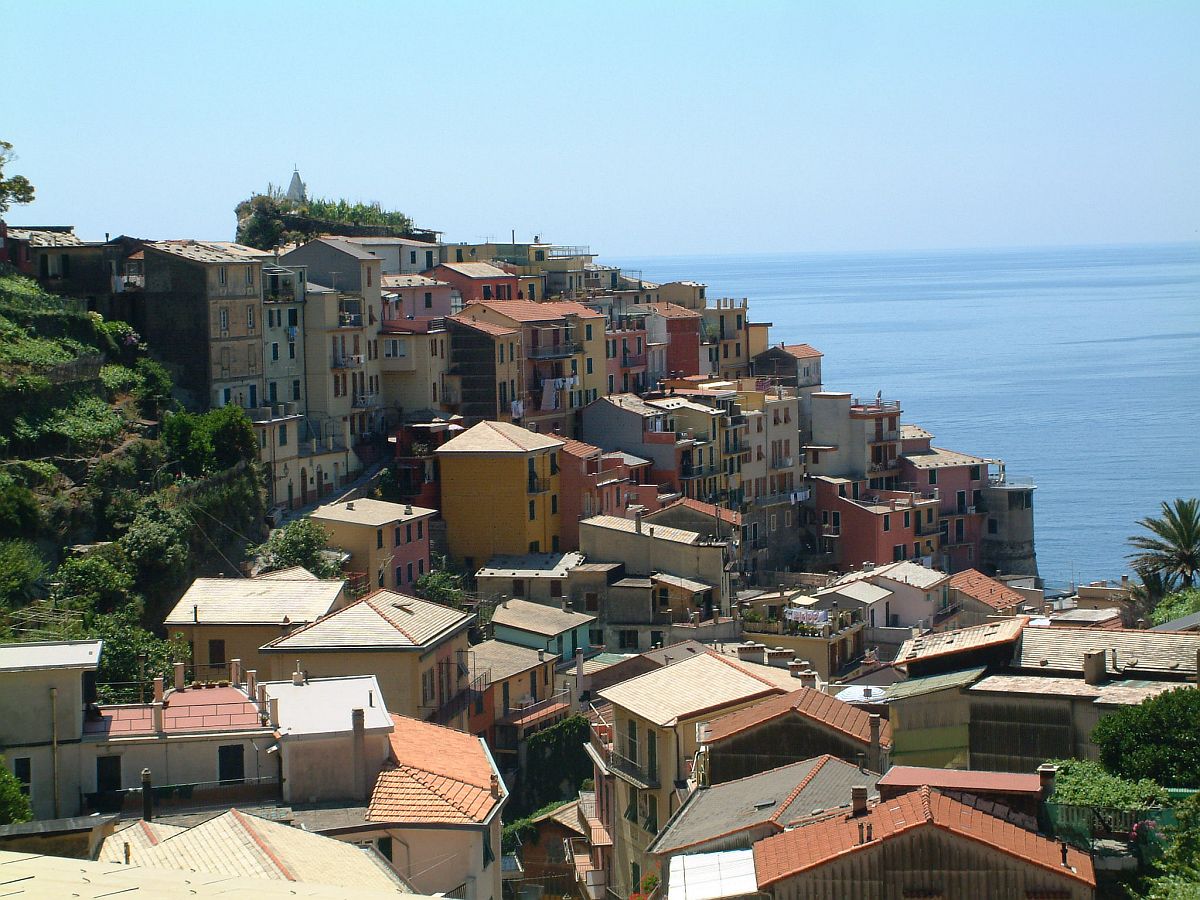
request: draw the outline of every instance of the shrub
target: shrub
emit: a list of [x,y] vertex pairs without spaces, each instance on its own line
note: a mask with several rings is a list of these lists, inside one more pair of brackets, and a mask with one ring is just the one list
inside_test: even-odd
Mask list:
[[10,609],[24,605],[41,590],[48,568],[45,561],[32,543],[25,540],[0,540],[0,604]]
[[1051,761],[1058,769],[1055,779],[1055,790],[1052,802],[1065,804],[1139,810],[1164,803],[1168,798],[1166,791],[1156,783],[1148,779],[1133,781],[1111,774],[1095,761],[1068,759]]
[[83,556],[69,558],[61,564],[55,574],[55,586],[50,594],[56,605],[85,611],[108,612],[128,604],[134,587],[134,579],[128,563],[119,545],[111,545]]
[[1165,786],[1190,786],[1200,784],[1200,691],[1192,687],[1182,687],[1155,696],[1135,706],[1123,707],[1102,719],[1093,730],[1091,739],[1100,749],[1101,761],[1108,770],[1131,779],[1150,779]]
[[23,792],[21,783],[17,779],[4,764],[4,760],[0,756],[0,826],[10,824],[28,822],[33,817],[29,799]]
[[254,552],[261,557],[268,571],[295,566],[302,566],[321,578],[334,578],[340,575],[339,567],[324,553],[328,539],[328,532],[317,522],[308,518],[302,518],[293,521],[273,532],[267,542],[256,548]]
[[27,488],[10,481],[0,485],[0,539],[26,537],[36,532],[40,521],[39,509],[34,494]]

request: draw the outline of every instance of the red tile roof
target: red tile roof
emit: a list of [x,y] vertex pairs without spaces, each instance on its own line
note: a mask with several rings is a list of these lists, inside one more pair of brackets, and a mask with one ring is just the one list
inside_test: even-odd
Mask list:
[[[769,837],[755,844],[753,851],[758,886],[761,890],[778,882],[918,828],[935,828],[958,837],[986,845],[1030,864],[1093,887],[1095,883],[1095,872],[1090,857],[1071,846],[1067,851],[1067,866],[1062,865],[1062,852],[1057,842],[975,809],[923,786],[899,797],[874,804],[865,815],[841,814],[800,825],[782,834]],[[872,841],[860,843],[860,824],[872,827]]]
[[[256,704],[252,703],[242,691],[232,687],[201,688],[194,687],[179,691],[171,691],[165,696],[164,711],[164,732],[195,732],[254,729],[263,727]],[[154,733],[153,706],[149,703],[100,707],[101,719],[84,721],[84,733],[123,736]]]
[[482,742],[473,735],[399,715],[393,715],[394,731],[390,736],[391,764],[380,772],[373,790],[367,814],[368,820],[382,822],[432,822],[466,824],[479,824],[487,820],[506,797],[502,785],[499,796],[492,795],[491,780],[494,770]]
[[665,318],[675,318],[680,319],[689,318],[702,319],[702,314],[694,310],[675,304],[668,302],[658,302],[645,305],[657,314]]
[[[870,714],[821,691],[809,688],[802,688],[790,693],[769,697],[751,706],[713,720],[709,725],[708,742],[715,743],[787,715],[797,715],[816,722],[865,744],[870,743]],[[880,721],[880,743],[889,747],[892,741],[890,724],[886,721]]]
[[[604,318],[602,314],[582,304],[570,301],[556,302],[536,302],[524,300],[488,300],[477,303],[516,321],[523,322],[535,322],[550,321],[568,316],[577,316],[581,318]],[[477,304],[470,304],[464,310],[464,314]]]
[[506,326],[484,321],[477,320],[466,312],[463,312],[450,317],[450,320],[475,330],[495,336],[518,334],[518,330],[510,326]]
[[806,344],[798,344],[794,345],[785,345],[781,348],[789,354],[797,358],[816,358],[823,357],[823,353],[810,345]]
[[944,769],[903,765],[892,767],[879,781],[879,787],[913,789],[924,786],[955,791],[995,793],[1041,795],[1041,777],[1036,774]]
[[957,590],[961,593],[997,610],[1006,610],[1023,603],[1026,599],[1014,590],[974,569],[968,569],[953,575],[949,583],[950,587]]
[[601,448],[582,441],[572,439],[568,439],[562,448],[562,452],[569,454],[576,457],[591,457],[602,453]]
[[689,498],[681,498],[646,516],[647,520],[652,519],[654,515],[660,514],[665,511],[681,506],[699,513],[711,518],[717,516],[728,524],[740,527],[742,523],[742,514],[739,512]]

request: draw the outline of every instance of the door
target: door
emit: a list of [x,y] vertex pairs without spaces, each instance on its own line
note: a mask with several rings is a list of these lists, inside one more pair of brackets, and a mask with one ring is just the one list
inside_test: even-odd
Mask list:
[[426,270],[433,268],[433,251],[427,250],[425,253],[425,266]]
[[118,792],[122,786],[121,763],[121,756],[101,756],[96,758],[96,785],[98,793]]
[[218,746],[218,780],[223,784],[238,784],[243,782],[245,777],[245,749],[242,744]]
[[249,408],[257,408],[257,386],[252,383],[249,387]]

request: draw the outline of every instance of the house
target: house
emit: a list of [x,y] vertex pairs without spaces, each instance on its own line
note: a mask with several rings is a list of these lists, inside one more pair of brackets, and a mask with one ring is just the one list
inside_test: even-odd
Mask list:
[[896,766],[929,767],[964,770],[970,765],[970,701],[966,690],[983,676],[985,668],[980,666],[898,681],[886,688],[885,698],[893,736],[892,761]]
[[977,801],[992,802],[1003,806],[1007,812],[1025,816],[1029,830],[1036,831],[1040,804],[1053,794],[1055,766],[1040,766],[1038,773],[1018,773],[949,769],[900,765],[893,765],[877,784],[880,798],[885,801],[894,799],[925,786],[968,805],[974,805]]
[[74,226],[18,226],[7,228],[7,245],[13,249],[9,261],[20,271],[36,279],[43,288],[60,296],[85,297],[92,301],[108,293],[113,283],[105,257],[106,243],[94,241],[84,241],[75,234]]
[[1095,897],[1096,875],[1089,855],[960,802],[927,786],[893,799],[870,804],[864,791],[855,791],[850,812],[816,818],[785,833],[762,840],[752,848],[758,889],[777,898],[806,898],[846,896],[845,885],[854,883],[854,896],[900,897],[905,896],[985,897],[1024,900],[1032,896],[1050,896],[1084,900]]
[[417,580],[432,570],[430,552],[430,524],[438,510],[394,503],[368,498],[358,499],[321,506],[309,514],[309,518],[321,525],[328,533],[328,545],[348,552],[347,570],[366,574],[367,583],[375,587],[399,590],[411,589]]
[[[393,426],[395,417],[411,422],[427,415],[461,409],[458,398],[448,379],[450,344],[445,318],[415,319],[385,318],[379,329],[381,351],[379,366],[382,382],[381,400],[388,415],[389,427]],[[385,293],[384,297],[385,317],[394,301]]]
[[580,801],[576,799],[534,817],[529,822],[535,834],[521,843],[520,854],[525,879],[545,885],[560,896],[571,894],[575,880],[575,868],[571,851],[571,843],[581,844],[587,827],[579,808]]
[[756,378],[768,378],[773,382],[789,387],[821,390],[822,379],[821,368],[824,353],[808,344],[787,344],[781,341],[778,346],[773,346],[755,355],[751,361],[751,375]]
[[577,549],[579,544],[579,520],[596,515],[612,515],[628,517],[639,507],[645,512],[652,512],[660,508],[673,494],[664,494],[653,477],[651,461],[623,451],[605,451],[594,445],[570,439],[563,447],[560,459],[562,474],[561,546],[567,549]]
[[648,852],[655,860],[652,868],[667,874],[675,856],[734,849],[750,849],[754,843],[770,835],[782,833],[798,821],[809,818],[815,810],[830,811],[848,805],[851,786],[866,784],[869,796],[879,796],[876,786],[879,775],[828,754],[798,761],[753,775],[711,786],[700,786],[690,794],[649,846]]
[[577,651],[588,647],[588,629],[597,621],[595,616],[571,610],[567,602],[563,602],[563,608],[519,599],[504,600],[493,612],[492,623],[495,639],[547,652],[565,660],[574,657]]
[[685,427],[678,432],[668,412],[633,394],[617,394],[602,397],[588,405],[582,412],[578,437],[589,444],[611,452],[625,452],[651,462],[650,478],[653,483],[666,486],[669,491],[682,493],[683,477],[704,477],[695,467],[700,466],[701,452],[707,441],[698,440],[696,433],[688,434]]
[[860,762],[872,771],[885,771],[892,741],[890,725],[877,714],[869,714],[816,689],[804,687],[794,691],[767,698],[753,706],[710,719],[699,736],[701,759],[701,782],[719,784],[826,753],[851,762]]
[[338,240],[356,245],[380,258],[382,271],[385,278],[410,276],[432,268],[437,262],[440,256],[441,248],[439,242],[420,240],[408,237],[388,236],[339,236]]
[[233,403],[248,409],[258,407],[265,399],[264,387],[262,266],[267,254],[256,249],[228,243],[186,240],[148,243],[144,246],[145,290],[137,295],[132,324],[160,351],[176,373],[176,385],[191,392],[198,406],[218,407]]
[[298,659],[303,670],[311,677],[377,675],[388,709],[403,715],[456,722],[463,713],[469,673],[466,659],[467,631],[474,618],[470,613],[387,590],[378,590],[307,626],[296,629],[259,648],[275,680],[289,677]]
[[[918,491],[871,488],[867,479],[854,480],[817,474],[812,477],[812,496],[820,539],[819,546],[828,553],[835,566],[843,573],[869,565],[878,566],[909,559],[932,566],[938,557],[941,538],[936,515],[937,498],[931,493],[923,494]],[[822,452],[809,448],[810,475],[812,471],[811,460]]]
[[411,894],[408,886],[377,853],[350,844],[231,808],[226,812],[192,827],[167,829],[156,823],[135,822],[134,834],[143,827],[155,836],[150,840],[131,839],[126,829],[108,838],[101,849],[100,859],[125,865],[97,874],[100,880],[108,880],[110,870],[119,873],[131,870],[176,870],[201,875],[220,875],[229,878],[254,878],[292,883],[303,896],[304,885],[315,884],[345,889],[352,898],[361,889],[397,896]]
[[466,654],[471,677],[471,707],[468,713],[467,731],[485,738],[495,754],[504,754],[505,772],[517,770],[517,755],[524,737],[565,717],[571,710],[570,698],[560,694],[556,687],[555,668],[561,657],[543,650],[493,639],[471,646]]
[[518,275],[487,262],[444,262],[422,272],[428,278],[448,284],[459,293],[465,305],[496,300],[503,301],[516,300],[521,292]]
[[501,900],[501,814],[508,796],[493,758],[482,738],[402,716],[393,716],[389,759],[374,784],[366,816],[367,825],[342,838],[357,841],[371,839],[399,874],[418,891],[470,900]]
[[345,580],[320,580],[301,567],[291,567],[248,579],[234,578],[199,578],[194,581],[163,621],[168,633],[182,635],[191,647],[191,659],[198,679],[223,677],[231,660],[240,659],[243,670],[257,670],[265,676],[267,665],[258,648],[295,628],[310,624],[349,602]]
[[585,562],[585,557],[578,551],[553,553],[535,553],[513,556],[495,556],[475,573],[476,587],[481,595],[504,599],[509,597],[557,607],[570,595],[567,587],[572,571]]
[[282,508],[293,509],[305,499],[307,486],[301,478],[301,452],[308,449],[301,437],[306,433],[301,404],[294,402],[287,402],[248,410],[258,448],[258,459],[263,468],[267,491],[266,499],[269,509]]
[[449,556],[472,572],[479,564],[498,555],[519,555],[560,551],[559,456],[564,440],[503,422],[480,422],[438,447],[435,454],[441,469],[442,516],[446,523]]
[[676,786],[684,786],[692,776],[691,763],[699,747],[696,727],[726,712],[749,706],[782,691],[771,682],[746,671],[735,662],[713,653],[704,653],[601,690],[598,697],[611,704],[611,718],[592,723],[591,742],[586,746],[594,764],[597,800],[603,821],[614,842],[608,886],[624,895],[632,891],[653,863],[647,850],[662,825],[681,804]]
[[1006,585],[987,576],[975,569],[967,569],[955,573],[948,582],[949,604],[952,609],[957,607],[955,621],[961,627],[982,624],[994,616],[1012,616],[1018,614],[1026,602],[1023,596]]
[[895,660],[912,678],[962,670],[973,666],[1000,667],[1006,665],[1012,660],[1018,640],[1029,621],[1028,616],[1016,616],[991,621],[986,624],[938,633],[915,635],[901,645]]
[[695,310],[669,302],[645,303],[648,314],[646,326],[648,334],[652,337],[661,330],[666,347],[663,369],[657,372],[651,369],[651,374],[658,376],[648,378],[650,385],[665,375],[685,375],[700,374],[707,370],[700,357],[702,315]]

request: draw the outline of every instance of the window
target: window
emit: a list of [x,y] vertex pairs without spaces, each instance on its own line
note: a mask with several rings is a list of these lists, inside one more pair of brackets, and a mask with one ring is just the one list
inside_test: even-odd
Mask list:
[[377,529],[376,536],[377,543],[376,544],[377,549],[381,549],[384,545],[383,530],[381,529]]
[[635,862],[631,864],[631,879],[634,891],[637,891],[641,885],[641,872],[640,865]]
[[372,268],[368,265],[366,268],[366,283],[368,287],[372,286],[373,282],[373,277]]
[[490,830],[483,831],[483,868],[488,868],[495,859],[494,851],[492,847]]
[[287,323],[289,327],[297,327],[298,323],[298,311],[295,307],[287,309]]
[[227,283],[227,271],[225,266],[220,266],[217,271],[219,284],[223,286]]
[[288,442],[288,436],[287,423],[285,422],[280,424],[279,431],[279,447],[287,446]]
[[122,786],[121,757],[116,755],[100,756],[96,758],[96,790],[100,793],[108,793],[120,791]]
[[920,549],[921,547],[920,542],[914,542],[913,547],[913,557],[914,559],[920,556]]
[[558,514],[558,499],[557,495],[551,495],[551,514]]
[[585,368],[586,374],[593,374],[593,360],[590,356],[585,359]]
[[636,650],[638,647],[638,634],[636,630],[630,629],[618,630],[618,645],[620,649],[632,649]]
[[[594,592],[587,592],[585,595],[585,610],[591,612],[598,611],[598,593]],[[597,641],[593,641],[593,643],[600,643]]]
[[423,539],[423,520],[418,520],[416,524],[417,528],[416,534],[417,540]]
[[911,523],[911,512],[906,510],[903,514],[903,523],[905,528],[910,527]]
[[987,521],[987,534],[998,534],[998,520],[990,516]]
[[269,402],[273,404],[277,402],[277,382],[270,382],[268,385],[268,396]]
[[425,574],[424,559],[418,559],[417,564],[417,570],[418,576],[422,576]]
[[431,309],[433,304],[433,297],[432,292],[424,292],[424,309]]
[[218,780],[223,784],[238,784],[243,782],[245,778],[245,747],[241,744],[218,746]]
[[16,757],[12,759],[13,769],[13,775],[20,784],[20,791],[26,797],[30,796],[32,779],[31,766],[31,757]]
[[394,546],[400,546],[402,542],[402,532],[401,527],[397,525],[394,529]]
[[271,346],[271,357],[273,361],[279,360],[279,342],[273,342]]
[[592,324],[586,322],[585,327],[585,340],[589,341],[592,340],[593,335]]
[[228,309],[222,307],[219,311],[219,327],[222,332],[228,331],[229,325],[229,320]]
[[246,306],[246,322],[248,330],[253,331],[255,327],[255,312],[253,306]]
[[406,566],[406,582],[410,584],[413,582],[414,578],[414,567],[412,562],[408,562]]
[[928,476],[928,483],[931,485],[937,485],[937,469],[930,469]]
[[434,670],[431,668],[422,673],[421,680],[421,693],[423,706],[431,706],[434,695]]
[[536,520],[536,502],[530,499],[528,509],[528,517],[530,521]]
[[886,532],[890,531],[891,520],[890,519],[890,515],[886,514],[883,517],[882,531]]
[[208,642],[208,659],[210,666],[219,666],[225,664],[225,641],[222,639],[210,639]]
[[648,792],[645,796],[645,813],[643,819],[643,825],[646,831],[656,835],[658,828],[658,820],[657,797]]
[[405,525],[405,540],[407,544],[413,541],[412,527],[411,523]]
[[980,480],[980,466],[975,465],[970,467],[969,472],[969,477],[971,481],[976,481]]
[[297,379],[292,381],[292,399],[298,401],[300,398],[300,381]]
[[588,635],[589,639],[589,644],[594,647],[602,646],[603,642],[603,629],[589,629]]
[[902,561],[905,557],[906,549],[906,545],[895,545],[893,549],[893,561]]

